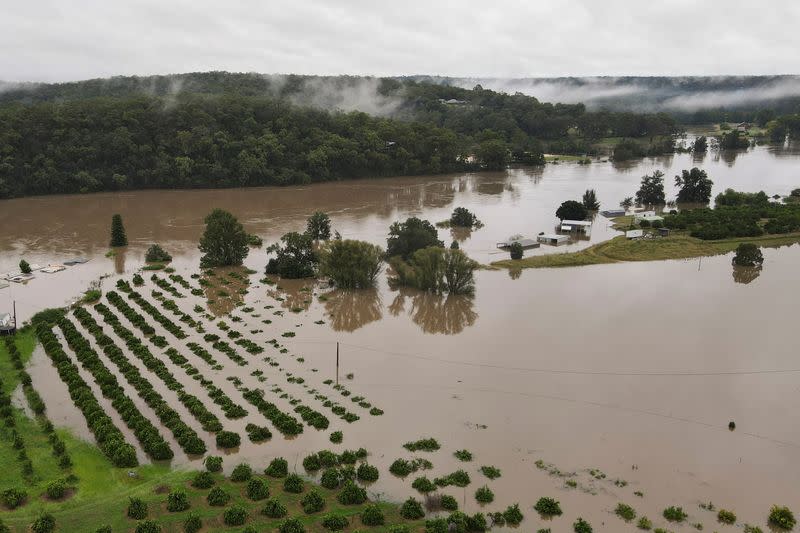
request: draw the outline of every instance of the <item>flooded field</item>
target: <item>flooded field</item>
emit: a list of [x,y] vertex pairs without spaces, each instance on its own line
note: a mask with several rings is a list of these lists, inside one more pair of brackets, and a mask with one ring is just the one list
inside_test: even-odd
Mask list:
[[[152,291],[174,300],[181,311],[202,322],[204,333],[180,323],[187,336],[181,340],[122,295],[197,370],[249,414],[233,420],[208,399],[208,389],[150,343],[149,347],[190,394],[202,399],[224,428],[242,434],[242,446],[229,452],[226,469],[244,460],[261,470],[274,456],[284,456],[301,473],[303,457],[321,449],[368,449],[382,476],[369,490],[397,502],[416,494],[410,483],[419,474],[438,478],[463,467],[473,480],[466,488],[447,487],[466,511],[477,511],[474,490],[487,483],[495,493],[495,503],[483,508],[494,512],[518,501],[526,517],[525,530],[569,531],[578,515],[590,520],[596,531],[635,530],[613,514],[621,500],[670,530],[660,512],[669,505],[683,506],[692,522],[714,531],[717,515],[698,508],[701,502],[736,511],[740,521],[764,526],[772,503],[797,507],[800,502],[800,430],[794,410],[800,387],[794,328],[800,246],[766,250],[762,271],[734,270],[728,257],[517,272],[479,271],[475,297],[447,297],[389,288],[384,276],[374,291],[335,292],[308,281],[261,281],[266,258],[263,248],[250,250],[247,294],[225,291],[244,304],[221,316],[208,315],[207,296],[219,301],[219,286],[200,297],[162,273],[155,274],[182,295],[172,296],[143,273],[145,285],[133,289],[168,317],[179,322]],[[475,211],[486,227],[466,235],[439,230],[444,241],[458,240],[469,255],[483,264],[499,257],[495,244],[518,232],[527,236],[554,229],[556,206],[594,187],[605,210],[635,192],[642,175],[661,168],[669,178],[683,169],[702,165],[714,181],[714,194],[728,187],[783,195],[799,185],[800,151],[758,148],[734,155],[676,156],[615,166],[610,163],[565,164],[497,173],[342,182],[304,187],[201,191],[159,191],[11,200],[0,205],[0,272],[15,270],[20,257],[41,265],[83,255],[89,262],[0,290],[0,311],[7,311],[13,298],[23,320],[43,307],[63,305],[101,276],[106,293],[141,267],[146,246],[157,241],[174,256],[173,266],[191,288],[199,289],[197,243],[205,216],[214,206],[231,210],[251,232],[271,243],[285,232],[304,229],[306,217],[318,209],[327,212],[341,235],[384,245],[390,223],[414,214],[435,222],[446,219],[456,205]],[[83,439],[92,436],[43,350],[37,347],[29,370],[55,424],[71,427]],[[295,417],[293,398],[330,419],[325,431],[306,426],[300,435],[285,438],[243,395],[244,389],[263,389],[265,398]],[[220,453],[213,438],[162,381],[125,347],[95,308],[88,313],[122,347],[131,362],[200,437],[210,453]],[[106,259],[110,217],[121,212],[131,244],[124,254]],[[143,414],[153,412],[104,354],[86,327],[72,319]],[[430,459],[434,469],[401,479],[388,474],[388,466],[398,457]],[[530,508],[541,495],[560,499],[565,516],[546,523]],[[173,464],[200,467],[200,459],[183,451],[153,413],[151,420],[175,452]],[[558,248],[567,252],[611,237],[615,232],[598,216],[589,239]],[[439,452],[411,454],[402,448],[404,442],[430,436],[443,444]],[[203,338],[210,333],[228,341],[247,364],[239,365]],[[147,456],[105,398],[96,395],[144,461]],[[256,445],[245,436],[248,422],[271,428],[272,438]],[[249,354],[228,335],[232,329],[264,349],[263,353]],[[360,417],[350,424],[326,406],[322,394]],[[192,354],[187,344],[202,344],[222,369]],[[477,471],[482,464],[498,466],[503,476],[491,482]],[[336,379],[337,342],[340,362],[339,379],[352,396],[343,396],[326,381]],[[452,455],[457,449],[471,450],[474,460],[464,464]],[[332,445],[327,436],[336,429],[344,432],[343,444]],[[104,298],[128,330],[141,333]],[[350,400],[362,396],[370,409]],[[385,413],[371,416],[371,406]]]

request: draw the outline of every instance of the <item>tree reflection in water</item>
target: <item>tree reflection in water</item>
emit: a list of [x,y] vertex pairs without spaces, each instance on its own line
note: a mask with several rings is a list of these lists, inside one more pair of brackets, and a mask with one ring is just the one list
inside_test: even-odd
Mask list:
[[748,284],[758,278],[762,270],[762,266],[754,266],[750,267],[746,266],[740,266],[734,265],[733,268],[732,276],[735,283]]
[[316,283],[316,279],[312,278],[294,279],[284,279],[274,276],[268,276],[266,277],[276,283],[268,288],[266,292],[268,296],[280,302],[281,307],[292,311],[307,310],[312,302],[312,296],[314,287]]
[[332,326],[335,331],[353,332],[369,323],[382,319],[382,304],[378,290],[372,289],[343,290],[337,289],[326,294],[325,308]]
[[125,273],[125,263],[126,259],[127,247],[122,247],[117,249],[116,247],[114,257],[115,271],[117,274],[121,274]]
[[412,320],[416,324],[426,333],[451,335],[459,333],[469,326],[473,326],[479,315],[473,310],[474,302],[473,297],[466,295],[443,295],[406,288],[401,288],[389,307],[389,311],[394,316],[398,316],[405,311],[406,299],[409,299],[411,304],[408,313]]
[[249,277],[246,268],[239,266],[234,267],[223,267],[205,270],[201,280],[201,284],[203,288],[209,310],[217,317],[229,314],[234,309],[243,301],[244,293],[249,285]]

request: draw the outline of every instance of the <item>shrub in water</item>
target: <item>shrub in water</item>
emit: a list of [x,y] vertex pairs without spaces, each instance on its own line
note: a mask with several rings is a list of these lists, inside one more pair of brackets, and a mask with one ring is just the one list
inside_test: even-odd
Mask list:
[[339,465],[339,456],[329,450],[323,450],[317,453],[318,457],[319,463],[322,467],[331,467]]
[[305,530],[301,522],[296,518],[289,518],[291,519],[284,520],[279,527],[279,533],[305,533]]
[[736,517],[735,513],[727,510],[721,509],[718,513],[717,518],[720,523],[729,524],[734,524],[736,521]]
[[374,466],[370,465],[366,463],[359,464],[357,471],[357,478],[362,481],[366,481],[371,482],[378,480],[379,476],[379,470]]
[[488,478],[493,480],[494,479],[501,477],[501,470],[493,466],[482,466],[480,469],[481,473]]
[[494,500],[494,495],[492,491],[486,485],[476,490],[475,495],[476,501],[483,504],[490,503]]
[[187,493],[182,489],[172,491],[168,494],[167,503],[167,510],[170,512],[180,512],[189,508],[189,503]]
[[440,504],[443,509],[449,511],[454,511],[458,510],[458,505],[457,501],[453,496],[449,495],[442,495],[440,499]]
[[314,453],[316,454],[311,454],[307,456],[303,459],[303,466],[306,471],[311,472],[319,470],[321,467],[321,465],[318,454]]
[[209,472],[218,472],[222,470],[222,465],[223,461],[222,457],[216,456],[208,456],[204,461],[206,468]]
[[512,525],[518,525],[522,521],[524,517],[519,508],[519,504],[515,504],[508,507],[503,513],[503,518],[507,524]]
[[194,488],[203,489],[207,489],[213,486],[215,482],[211,473],[207,471],[203,471],[196,474],[191,483]]
[[358,505],[364,503],[367,499],[366,490],[353,482],[348,480],[344,485],[341,491],[337,497],[337,500],[344,505]]
[[630,506],[624,503],[619,502],[616,508],[615,512],[618,516],[626,521],[630,521],[636,518],[636,511]]
[[405,477],[414,471],[414,470],[410,462],[404,459],[397,459],[391,464],[389,469],[391,473],[397,476],[401,477]]
[[685,520],[688,516],[681,507],[671,506],[663,510],[663,517],[669,521],[676,522],[681,522]]
[[522,259],[524,252],[523,246],[518,242],[514,242],[509,246],[510,258],[513,260],[518,260]]
[[141,498],[129,497],[129,503],[127,511],[127,517],[137,520],[141,520],[147,517],[148,513],[148,509],[147,505]]
[[313,489],[303,497],[301,501],[301,506],[306,514],[310,514],[322,511],[324,507],[324,500],[321,494],[317,490]]
[[426,451],[431,452],[436,451],[440,449],[440,445],[436,439],[430,438],[424,438],[419,440],[405,443],[403,447],[412,452],[419,451]]
[[214,487],[209,493],[207,497],[207,501],[209,505],[214,506],[220,507],[225,505],[229,502],[231,497],[226,491],[219,487]]
[[193,512],[187,516],[184,522],[183,529],[185,533],[195,533],[202,528],[202,521],[200,517],[197,513]]
[[349,525],[348,519],[343,515],[334,513],[330,513],[323,518],[322,523],[323,527],[331,531],[339,531],[345,528]]
[[768,519],[770,525],[787,530],[792,530],[797,522],[791,510],[787,507],[782,507],[775,505],[771,508]]
[[239,434],[234,432],[226,431],[219,431],[216,436],[216,443],[218,447],[225,449],[235,448],[241,444],[241,438]]
[[291,493],[301,493],[304,488],[304,483],[302,479],[296,474],[289,474],[284,481],[284,491]]
[[323,473],[320,480],[320,484],[324,487],[332,490],[338,488],[341,480],[339,472],[334,468],[327,468]]
[[415,479],[412,483],[412,487],[419,492],[425,494],[432,492],[437,489],[433,482],[425,476],[422,476]]
[[47,485],[46,490],[47,497],[51,499],[58,499],[63,497],[66,491],[66,486],[63,480],[54,480]]
[[343,440],[343,435],[341,431],[335,431],[331,433],[330,437],[330,441],[333,443],[337,444],[342,442]]
[[257,478],[253,478],[248,481],[246,490],[247,496],[250,500],[257,501],[265,499],[269,496],[269,491],[267,483],[263,479]]
[[235,526],[244,524],[247,518],[247,510],[243,507],[239,505],[233,505],[225,510],[223,517],[225,524]]
[[267,501],[264,507],[261,512],[264,515],[270,518],[282,518],[287,515],[287,510],[285,506],[277,499],[274,498]]
[[562,513],[559,502],[553,498],[547,497],[541,497],[534,506],[534,509],[541,515],[546,517],[551,516],[560,516]]
[[573,530],[574,528],[575,533],[592,533],[592,528],[590,524],[581,518],[579,517],[573,525]]
[[365,507],[361,514],[361,520],[364,525],[371,526],[377,526],[385,524],[385,518],[383,513],[379,506],[375,504],[372,504]]
[[286,477],[288,474],[288,462],[284,458],[280,457],[272,460],[269,465],[265,470],[265,474],[271,477],[280,478]]
[[411,520],[417,520],[421,518],[425,515],[422,506],[420,502],[413,498],[408,498],[402,505],[400,511],[400,515],[404,518]]
[[463,470],[457,470],[447,476],[447,480],[449,484],[457,486],[462,488],[470,484],[471,481],[468,473]]
[[649,531],[652,527],[652,521],[643,515],[638,521],[637,523],[637,527],[642,530]]
[[232,473],[231,472],[230,480],[234,482],[242,482],[251,479],[252,475],[252,469],[249,465],[245,463],[241,463],[235,467]]

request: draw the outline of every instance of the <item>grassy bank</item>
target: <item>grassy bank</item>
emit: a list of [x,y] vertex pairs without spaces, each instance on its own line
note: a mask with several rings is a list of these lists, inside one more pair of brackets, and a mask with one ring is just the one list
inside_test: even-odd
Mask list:
[[741,242],[750,242],[767,247],[776,247],[800,242],[800,232],[782,235],[767,235],[750,238],[737,238],[712,241],[698,239],[684,235],[679,235],[663,238],[635,240],[628,240],[623,235],[576,252],[530,256],[519,260],[503,260],[491,263],[493,267],[510,268],[547,268],[579,266],[637,261],[649,261],[690,258],[723,254],[733,251]]

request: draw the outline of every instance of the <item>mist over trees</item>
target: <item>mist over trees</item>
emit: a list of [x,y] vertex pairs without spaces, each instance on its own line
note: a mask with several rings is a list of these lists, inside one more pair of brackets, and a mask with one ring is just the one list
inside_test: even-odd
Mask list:
[[[0,93],[0,198],[26,195],[159,188],[227,187],[296,184],[352,178],[451,172],[482,167],[501,170],[509,162],[542,164],[545,149],[565,153],[585,153],[590,140],[606,136],[639,138],[668,135],[677,130],[674,120],[667,115],[586,111],[583,105],[548,104],[521,94],[503,94],[477,87],[469,89],[386,78],[267,76],[210,72],[174,76],[134,77],[36,86]],[[368,114],[348,109],[368,109],[374,114]],[[477,154],[477,163],[467,156]]]

